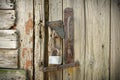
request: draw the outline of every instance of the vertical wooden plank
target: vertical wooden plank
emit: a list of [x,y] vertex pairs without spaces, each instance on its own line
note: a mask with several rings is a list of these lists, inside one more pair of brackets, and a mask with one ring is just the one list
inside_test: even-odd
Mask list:
[[[73,12],[73,8],[65,8],[64,11],[64,29],[65,33],[64,46],[64,62],[65,64],[69,64],[74,62],[74,25]],[[67,75],[66,73],[67,76],[66,79],[71,80],[73,80],[73,68],[69,68],[63,71],[66,71]]]
[[[62,0],[49,0],[49,21],[63,20],[62,19]],[[53,50],[56,48],[59,50],[61,56],[62,54],[62,38],[61,40],[60,35],[59,37],[53,29],[52,31],[49,27],[49,35],[48,50],[48,54],[51,55]],[[62,80],[62,70],[58,71],[50,72],[49,74],[49,79],[52,80]]]
[[38,80],[43,80],[43,73],[44,72],[40,71],[43,66],[43,61],[44,63],[43,59],[44,55],[43,57],[44,51],[44,36],[45,38],[44,33],[44,0],[34,0],[34,9],[35,13],[34,11],[35,15],[35,32],[34,30],[35,36],[35,42],[34,46],[35,44],[34,57],[34,67],[35,65],[34,69],[35,67],[34,75],[35,73],[35,78],[33,79]]
[[120,80],[120,0],[111,0],[111,80]]
[[3,49],[5,50],[0,50],[0,68],[18,68],[18,50],[7,50]]
[[85,1],[83,0],[75,0],[73,4],[74,4],[73,8],[74,14],[74,59],[75,61],[79,61],[80,66],[76,68],[74,68],[73,80],[79,80],[77,79],[82,80],[84,80],[85,72],[84,73],[85,67],[85,31],[86,33],[85,29],[86,25],[85,27],[85,14],[84,16],[85,12],[84,14],[85,10],[84,8],[85,4]]
[[[73,68],[68,68],[68,69],[65,69],[63,70],[63,80],[75,80],[73,79]],[[73,8],[74,1],[73,0],[63,0],[63,14],[65,14],[65,11],[64,10],[69,7],[69,8]],[[67,35],[68,35],[68,31],[67,32],[68,28],[66,28],[67,30],[64,31],[67,31],[65,36],[66,37],[64,41],[64,58],[65,58],[65,55],[66,54],[65,51],[68,51],[65,49],[65,46],[67,42],[66,41],[68,37]],[[72,35],[72,39],[74,38],[74,33],[73,33],[74,32],[74,28],[72,28],[72,33],[73,33],[73,35]],[[73,48],[74,46],[73,44],[74,44],[74,40],[72,40],[73,41],[72,44],[73,46],[71,48]],[[74,57],[74,50],[72,51],[73,53],[72,53]],[[66,14],[66,16],[65,15],[63,15],[64,16],[64,18],[68,15]],[[66,64],[65,59],[63,63]],[[67,27],[68,25],[67,23],[65,27]],[[69,25],[71,26],[74,27],[73,25]],[[72,16],[74,12],[72,12]],[[71,32],[70,32],[71,30],[69,32],[71,34]],[[64,22],[66,22],[64,21]],[[74,10],[73,10],[74,11]],[[69,15],[69,14],[68,14]],[[65,20],[65,19],[64,19]],[[65,24],[65,23],[64,23]],[[73,24],[74,24],[74,23]],[[67,36],[67,37],[66,36]],[[73,59],[73,58],[72,58]],[[72,61],[73,62],[73,61]]]
[[85,80],[109,80],[109,39],[110,33],[109,35],[110,27],[110,0],[86,0],[85,4],[86,10],[86,55],[85,64],[86,62],[85,67]]
[[21,44],[20,49],[20,68],[23,68],[27,70],[28,80],[32,80],[33,76],[33,0],[16,0],[16,5],[17,19],[16,26],[17,24],[16,28],[20,31],[20,46]]

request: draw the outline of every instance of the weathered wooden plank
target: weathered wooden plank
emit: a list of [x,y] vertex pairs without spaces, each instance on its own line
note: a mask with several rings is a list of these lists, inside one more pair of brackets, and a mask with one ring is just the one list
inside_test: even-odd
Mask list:
[[111,78],[110,76],[111,80],[120,80],[120,0],[111,0],[111,69],[110,67],[111,71],[110,70],[111,74]]
[[[51,56],[53,51],[56,49],[60,50],[59,51],[59,55],[62,56],[62,40],[55,31],[50,28],[49,29],[49,37],[48,48],[48,52],[49,56]],[[62,19],[62,0],[49,0],[49,21],[63,20]],[[49,75],[49,80],[62,80],[62,70],[58,71],[50,72],[49,73],[50,77]],[[54,65],[48,65],[51,66],[56,66]]]
[[[68,7],[64,9],[64,29],[65,33],[64,46],[64,63],[67,64],[74,62],[74,27],[73,12],[73,8],[70,8]],[[65,78],[68,79],[73,80],[73,68],[70,68],[66,69],[67,73],[66,71],[67,74],[65,75],[69,76]]]
[[28,71],[28,80],[33,80],[33,40],[34,42],[33,38],[34,40],[33,31],[33,0],[16,0],[16,8],[17,16],[16,14],[17,19],[16,26],[17,24],[16,28],[19,30],[20,34],[20,45],[21,43],[20,50],[20,68],[23,68]]
[[0,30],[0,49],[14,49],[18,48],[18,32],[15,30]]
[[0,69],[0,80],[26,80],[26,72],[23,70],[14,70],[4,69]]
[[85,1],[86,13],[86,50],[85,67],[85,80],[109,80],[109,44],[110,46],[109,42],[110,34],[109,35],[110,31],[109,32],[110,28],[110,0],[87,0]]
[[[73,16],[74,14],[72,13],[74,13],[72,9],[72,11],[68,11],[67,9],[67,11],[64,9],[68,8],[72,8],[73,9],[73,5],[74,1],[72,0],[64,0],[63,3],[63,12],[64,16],[63,14],[64,18],[65,32],[64,47],[63,45],[64,51],[64,58],[65,58],[63,63],[66,64],[70,63],[74,61],[74,26],[73,19],[74,17]],[[63,80],[74,80],[73,77],[73,68],[67,68],[69,69],[64,69],[63,72]],[[69,56],[69,50],[71,54]],[[68,38],[71,38],[69,41]],[[67,58],[66,55],[66,54],[68,54]],[[69,57],[70,56],[72,57]]]
[[79,80],[77,79],[82,80],[84,80],[85,72],[84,73],[85,67],[85,31],[86,33],[85,28],[85,17],[84,13],[85,15],[84,11],[85,13],[84,9],[85,11],[84,5],[85,7],[84,0],[75,0],[73,4],[74,4],[73,8],[74,14],[74,59],[75,61],[79,61],[80,66],[76,68],[74,68],[73,79],[74,80]]
[[8,29],[12,27],[13,25],[14,27],[15,19],[15,11],[13,10],[0,10],[0,29]]
[[35,34],[35,47],[34,54],[35,52],[34,57],[34,62],[35,60],[34,64],[35,68],[35,74],[34,72],[35,76],[35,80],[43,80],[43,71],[42,73],[41,69],[43,66],[44,59],[43,61],[44,55],[44,36],[45,38],[44,33],[44,0],[34,0],[34,4],[35,16],[35,32],[34,30]]
[[14,9],[15,4],[15,0],[0,0],[0,9]]
[[0,68],[18,68],[18,50],[0,50]]

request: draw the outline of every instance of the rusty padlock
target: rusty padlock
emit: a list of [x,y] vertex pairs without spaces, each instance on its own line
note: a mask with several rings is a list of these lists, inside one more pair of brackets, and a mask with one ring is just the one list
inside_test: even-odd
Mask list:
[[58,65],[62,63],[62,56],[60,56],[60,52],[59,49],[55,48],[56,49],[53,49],[52,53],[49,57],[49,64]]

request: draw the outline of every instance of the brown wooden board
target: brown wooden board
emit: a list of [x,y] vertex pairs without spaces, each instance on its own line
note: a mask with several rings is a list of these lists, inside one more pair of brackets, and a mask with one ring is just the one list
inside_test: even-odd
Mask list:
[[[68,64],[74,62],[74,27],[73,12],[73,8],[68,8],[70,7],[66,8],[65,7],[64,14],[64,29],[65,33],[64,46],[64,64]],[[67,74],[65,75],[69,76],[66,78],[71,80],[72,78],[73,72],[73,68],[68,68],[67,70],[66,68]]]
[[16,30],[0,30],[0,49],[17,49],[18,47],[18,34]]
[[0,68],[18,68],[18,50],[0,50]]
[[27,79],[26,76],[26,71],[24,70],[16,70],[4,69],[0,69],[0,80],[26,80]]
[[15,11],[13,10],[0,10],[0,29],[10,29],[13,25],[14,27],[15,20],[16,16],[15,18]]

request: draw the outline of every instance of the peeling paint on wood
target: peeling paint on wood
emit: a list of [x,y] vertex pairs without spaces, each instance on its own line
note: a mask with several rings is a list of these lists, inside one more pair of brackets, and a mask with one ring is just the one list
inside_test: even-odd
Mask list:
[[18,48],[18,32],[15,30],[0,30],[0,49],[14,49]]
[[33,23],[32,19],[29,19],[26,23],[26,34],[29,34],[30,32],[33,28]]
[[32,66],[32,61],[28,60],[26,60],[25,67],[25,69],[28,69],[28,67]]
[[0,69],[0,80],[26,80],[27,79],[26,76],[26,71],[24,70],[16,70],[4,69]]
[[18,68],[18,50],[0,50],[0,68]]
[[0,9],[14,9],[15,5],[15,0],[0,0]]
[[0,29],[10,29],[13,25],[14,27],[15,19],[16,19],[15,15],[15,11],[13,10],[0,10]]
[[31,37],[35,36],[34,35],[33,30],[33,11],[34,13],[33,8],[34,8],[33,5],[33,0],[16,0],[16,14],[17,12],[16,18],[17,16],[16,25],[16,29],[19,30],[20,34],[20,49],[19,47],[20,51],[19,50],[20,54],[19,56],[20,62],[20,68],[27,70],[28,75],[27,73],[27,75],[29,79],[27,80],[33,80],[33,74],[34,76],[33,71],[33,63],[28,62],[30,61],[33,62],[33,53],[34,55],[33,50],[33,46],[34,44],[33,43],[35,42],[31,41]]

